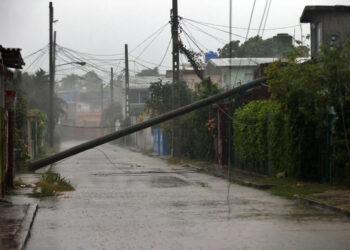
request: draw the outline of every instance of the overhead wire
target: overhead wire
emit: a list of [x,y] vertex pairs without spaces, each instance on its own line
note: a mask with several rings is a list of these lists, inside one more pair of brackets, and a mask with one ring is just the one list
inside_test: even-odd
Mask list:
[[[244,43],[247,41],[249,35],[250,29],[250,28],[252,21],[253,17],[256,4],[256,0],[254,0],[253,6],[252,9],[250,16],[248,27]],[[236,73],[234,82],[238,81],[237,80],[238,74],[240,70],[241,66],[240,68],[242,61],[242,57],[239,62],[239,64],[238,69]],[[245,51],[243,49],[243,55]],[[246,47],[242,48],[245,49],[245,48]],[[231,57],[230,60],[231,62]]]
[[139,54],[136,59],[137,59],[150,47],[153,43],[163,32],[167,26],[167,25],[163,27],[154,37],[148,44]]
[[[223,30],[209,25],[201,23],[196,23],[198,24],[214,30],[229,34],[231,32],[229,31]],[[233,35],[240,38],[244,38],[244,36],[234,33],[231,34]],[[187,23],[194,27],[196,27],[196,29],[200,29],[199,27],[194,25],[194,24],[187,21]],[[206,32],[208,36],[209,33]],[[212,35],[210,34],[210,36],[214,36]],[[202,30],[201,30],[202,32],[204,31]],[[221,40],[220,42],[222,43]],[[186,20],[185,21],[186,23]]]
[[266,11],[268,6],[269,0],[265,0],[265,5],[262,17],[260,22],[259,29],[257,35],[259,36],[262,26],[263,23],[265,18]]
[[[204,49],[208,51],[209,49],[201,43],[196,39],[195,38],[186,24],[187,23],[182,22],[183,26],[180,26],[181,31],[183,31],[185,35],[189,36],[188,37],[197,48],[203,53],[205,52],[199,47],[199,45],[203,47]],[[186,29],[184,28],[185,26],[186,28]]]
[[42,51],[44,50],[40,51],[41,52],[31,63],[31,64],[24,69],[24,72],[29,72],[29,69],[39,60],[45,55],[47,51]]
[[167,23],[158,29],[143,41],[139,44],[133,49],[129,51],[131,53],[138,49],[141,46],[150,39],[162,29],[169,25],[168,21]]
[[167,54],[168,54],[169,49],[172,42],[172,38],[170,36],[170,39],[168,45],[164,54],[158,66],[157,65],[158,69],[163,63],[165,59]]
[[[182,19],[193,22],[195,23],[204,25],[204,24],[209,26],[213,26],[225,28],[229,28],[229,26],[225,25],[215,24],[213,23],[200,21],[188,18],[182,17],[180,18]],[[264,29],[267,31],[271,31],[287,29],[292,28],[299,26],[299,24],[297,24],[293,25],[280,27],[268,28]],[[232,29],[243,30],[247,30],[248,28],[233,26],[232,25]],[[260,29],[258,28],[250,28],[250,30],[257,31]],[[224,31],[227,32],[229,31]]]
[[266,26],[270,10],[271,6],[272,0],[270,0],[266,15],[264,26],[264,28],[263,28],[261,37],[263,37],[264,33],[266,29]]
[[23,57],[23,59],[27,59],[36,54],[44,50],[45,49],[47,49],[48,45],[49,44],[46,45],[42,48],[30,54]]

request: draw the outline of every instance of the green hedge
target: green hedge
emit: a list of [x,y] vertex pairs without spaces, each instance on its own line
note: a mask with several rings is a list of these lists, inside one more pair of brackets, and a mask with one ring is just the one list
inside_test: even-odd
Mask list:
[[241,160],[251,164],[258,163],[266,163],[269,159],[273,166],[273,170],[276,172],[285,170],[289,172],[291,171],[291,155],[288,124],[287,120],[282,114],[280,105],[276,102],[266,101],[253,101],[242,107],[237,109],[234,113],[233,128],[234,126],[234,136],[233,140],[234,144],[235,155]]

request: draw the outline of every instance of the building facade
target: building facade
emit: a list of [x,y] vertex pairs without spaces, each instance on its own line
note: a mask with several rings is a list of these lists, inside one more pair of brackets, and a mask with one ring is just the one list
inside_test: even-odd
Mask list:
[[346,40],[350,38],[350,6],[345,6],[337,5],[335,6],[306,6],[304,10],[300,19],[300,23],[310,23],[311,45],[311,57],[313,58],[317,57],[320,53],[320,45],[323,45],[328,48],[331,48],[336,45],[341,47]]

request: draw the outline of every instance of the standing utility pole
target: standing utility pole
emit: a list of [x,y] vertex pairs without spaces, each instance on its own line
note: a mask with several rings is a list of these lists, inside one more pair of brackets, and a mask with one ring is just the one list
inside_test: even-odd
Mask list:
[[126,119],[129,126],[129,121],[128,121],[130,113],[129,98],[129,69],[128,52],[128,46],[129,45],[125,44],[125,111]]
[[110,85],[111,99],[111,105],[113,104],[114,100],[114,88],[113,83],[114,85],[113,74],[113,67],[111,67],[111,80]]
[[52,147],[54,146],[54,94],[54,73],[53,52],[53,48],[54,50],[53,41],[53,6],[51,1],[49,4],[49,75],[50,79],[49,92],[49,122],[48,126],[49,134],[49,146]]
[[[179,29],[178,6],[178,0],[173,0],[172,3],[171,19],[172,29],[171,27],[172,33],[173,53],[172,68],[173,72],[172,95],[172,109],[175,109],[179,107],[179,95],[178,93],[179,89],[178,85],[180,78],[179,52]],[[173,119],[172,124],[172,147],[171,154],[173,157],[179,155],[178,144],[179,134],[178,119]]]
[[101,115],[102,115],[104,108],[104,103],[103,98],[104,100],[103,96],[104,98],[103,94],[104,96],[103,91],[103,82],[101,82],[101,94],[100,92],[101,98],[100,96],[101,100],[101,105],[100,103],[101,107]]

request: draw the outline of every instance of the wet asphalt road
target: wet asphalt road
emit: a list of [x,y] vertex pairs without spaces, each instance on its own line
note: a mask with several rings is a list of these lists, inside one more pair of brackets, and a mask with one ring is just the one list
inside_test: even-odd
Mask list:
[[[162,160],[146,156],[111,145],[107,145],[85,152],[61,162],[54,169],[70,180],[77,191],[68,192],[58,197],[41,200],[39,210],[31,232],[31,237],[27,245],[28,250],[50,249],[220,249],[350,249],[350,219],[336,213],[308,207],[292,201],[273,196],[265,192],[237,185],[230,185],[229,203],[227,200],[228,183],[224,180],[177,166],[169,166]],[[64,147],[73,146],[66,143]]]

